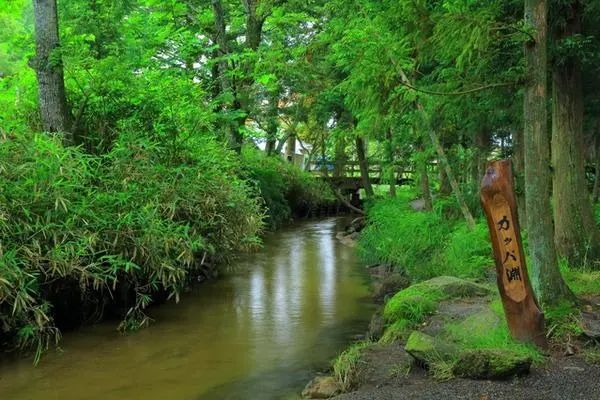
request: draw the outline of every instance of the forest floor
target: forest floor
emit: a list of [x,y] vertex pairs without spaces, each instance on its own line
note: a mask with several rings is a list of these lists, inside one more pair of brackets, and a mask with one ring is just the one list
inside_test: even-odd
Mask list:
[[355,391],[334,397],[338,400],[376,400],[399,399],[423,400],[427,399],[462,400],[586,400],[600,399],[600,366],[588,364],[581,356],[553,356],[541,367],[532,368],[529,374],[523,377],[505,381],[457,379],[441,382],[434,379],[422,368],[411,368],[407,374],[390,374],[400,360],[409,356],[399,343],[374,347],[367,350],[364,355],[365,368],[364,383]]

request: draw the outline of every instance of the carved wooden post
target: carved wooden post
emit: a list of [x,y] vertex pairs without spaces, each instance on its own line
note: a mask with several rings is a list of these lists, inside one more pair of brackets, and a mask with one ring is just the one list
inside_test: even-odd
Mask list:
[[522,244],[517,211],[517,205],[513,185],[513,176],[511,162],[507,160],[500,160],[488,163],[486,174],[482,181],[480,198],[486,215],[495,258],[498,285],[508,325],[512,335],[516,340],[533,342],[539,346],[546,347],[546,340],[544,330],[544,316],[540,309],[533,292],[526,268],[525,255]]

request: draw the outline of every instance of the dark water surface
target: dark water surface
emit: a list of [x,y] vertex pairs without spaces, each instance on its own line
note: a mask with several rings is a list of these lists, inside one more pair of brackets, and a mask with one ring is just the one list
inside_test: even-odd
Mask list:
[[264,250],[237,261],[221,279],[201,286],[183,298],[179,304],[167,304],[156,308],[151,313],[156,322],[148,329],[124,337],[115,331],[116,323],[105,323],[66,334],[61,343],[62,351],[49,353],[37,367],[33,367],[30,360],[0,361],[0,400],[83,400],[142,399],[146,400],[269,399],[293,399],[315,372],[327,368],[329,361],[356,335],[364,332],[373,308],[368,299],[368,277],[356,258],[354,249],[342,245],[334,236],[343,228],[344,219],[329,219],[301,223],[266,237]]

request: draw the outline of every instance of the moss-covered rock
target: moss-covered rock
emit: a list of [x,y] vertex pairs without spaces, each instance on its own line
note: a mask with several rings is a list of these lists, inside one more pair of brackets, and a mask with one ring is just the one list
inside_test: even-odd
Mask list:
[[455,359],[458,353],[458,349],[452,344],[443,341],[438,338],[430,336],[420,331],[413,331],[409,337],[404,350],[411,355],[418,363],[426,366],[439,361],[446,361]]
[[415,323],[421,322],[425,316],[429,315],[435,311],[439,301],[455,298],[465,297],[484,296],[491,293],[491,289],[483,285],[459,278],[447,276],[441,276],[411,286],[405,289],[400,291],[389,300],[384,309],[384,319],[388,322],[393,323],[400,319],[405,319]]
[[468,350],[461,353],[458,360],[454,366],[453,371],[456,376],[461,377],[475,379],[504,379],[516,376],[520,376],[528,373],[532,362],[531,358],[510,351],[489,349],[480,349],[478,350]]
[[439,276],[423,282],[421,284],[429,287],[442,293],[446,299],[464,297],[485,296],[491,293],[491,289],[486,286],[467,280],[451,276]]

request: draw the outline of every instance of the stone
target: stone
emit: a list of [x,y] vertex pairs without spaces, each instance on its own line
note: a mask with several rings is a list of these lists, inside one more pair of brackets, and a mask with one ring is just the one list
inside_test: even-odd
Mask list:
[[426,366],[430,365],[432,362],[444,360],[448,361],[455,357],[459,350],[454,345],[445,342],[435,337],[431,336],[419,331],[413,331],[409,337],[405,346],[405,351],[411,355],[419,364]]
[[409,286],[410,282],[408,278],[400,274],[396,273],[393,273],[383,277],[378,283],[374,284],[373,297],[376,302],[383,302],[389,297],[393,295],[399,291]]
[[454,366],[453,373],[459,377],[474,379],[489,379],[493,380],[502,379],[506,379],[515,376],[521,376],[529,373],[532,361],[529,357],[520,355],[510,351],[505,350],[483,349],[477,350],[469,350],[462,352]]
[[489,295],[492,291],[489,287],[467,280],[450,276],[439,276],[423,282],[420,284],[428,286],[441,292],[448,298],[484,296]]
[[382,337],[385,330],[385,322],[380,312],[376,312],[372,317],[369,326],[367,334],[367,338],[373,341],[378,341]]
[[309,382],[302,392],[302,397],[309,399],[326,399],[331,398],[335,396],[341,392],[339,386],[337,382],[333,377],[329,376],[318,376]]
[[594,312],[585,311],[581,313],[581,325],[583,333],[588,337],[594,339],[600,339],[600,313]]

